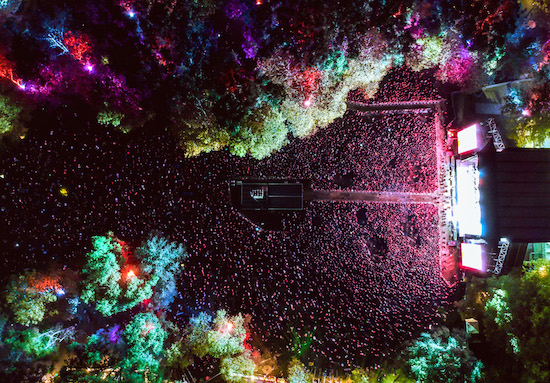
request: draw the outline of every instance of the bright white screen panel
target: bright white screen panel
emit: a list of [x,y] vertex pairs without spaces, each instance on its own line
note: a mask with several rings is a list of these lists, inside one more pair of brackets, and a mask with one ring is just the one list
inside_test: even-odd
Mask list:
[[483,267],[482,246],[478,244],[462,243],[461,246],[461,253],[462,263],[461,261],[463,267],[478,270],[483,272]]
[[468,127],[462,130],[457,133],[458,145],[458,153],[460,154],[472,151],[478,148],[477,131],[477,124]]
[[453,212],[458,224],[458,229],[460,236],[468,235],[482,236],[481,209],[480,203],[479,180],[479,174],[475,160],[466,162],[457,161],[456,176],[457,180],[456,195],[456,204]]

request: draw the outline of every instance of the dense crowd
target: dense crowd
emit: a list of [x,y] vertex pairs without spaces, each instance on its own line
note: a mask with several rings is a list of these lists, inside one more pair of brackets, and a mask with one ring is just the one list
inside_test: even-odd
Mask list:
[[[330,128],[319,132],[314,136],[285,148],[253,167],[247,176],[262,177],[277,176],[309,180],[314,189],[323,190],[339,188],[368,191],[429,193],[437,190],[434,114],[416,111],[405,115],[395,114],[380,116],[362,115],[360,112],[348,111],[344,117],[332,124]],[[347,184],[338,181],[340,176],[350,180]]]
[[[320,365],[345,368],[353,364],[371,364],[436,321],[437,308],[445,303],[448,291],[439,274],[437,206],[427,205],[312,202],[306,206],[305,212],[289,214],[281,231],[266,231],[253,224],[230,206],[228,195],[228,181],[240,177],[290,177],[310,180],[315,189],[331,189],[340,187],[335,181],[336,175],[354,173],[353,185],[345,187],[357,190],[414,192],[435,192],[437,183],[435,134],[432,114],[389,115],[373,117],[351,112],[315,136],[304,140],[295,140],[274,156],[262,161],[232,157],[225,151],[188,159],[168,135],[145,133],[139,137],[89,128],[85,117],[67,110],[57,121],[43,121],[58,128],[42,135],[28,135],[16,152],[3,159],[0,175],[6,191],[2,200],[2,257],[4,276],[30,267],[43,268],[55,260],[59,267],[80,268],[92,236],[112,231],[119,237],[136,244],[154,230],[185,244],[190,255],[181,277],[180,294],[172,313],[180,323],[199,311],[223,308],[253,315],[251,326],[255,335],[274,350],[291,346],[294,334],[311,334],[311,344],[304,356]],[[356,214],[362,208],[366,218],[360,225]]]
[[432,71],[426,71],[416,72],[405,67],[399,67],[391,70],[390,75],[385,77],[374,97],[366,98],[364,94],[361,90],[355,90],[350,93],[348,98],[350,101],[370,104],[375,103],[392,103],[416,101],[436,100],[441,98],[438,85]]

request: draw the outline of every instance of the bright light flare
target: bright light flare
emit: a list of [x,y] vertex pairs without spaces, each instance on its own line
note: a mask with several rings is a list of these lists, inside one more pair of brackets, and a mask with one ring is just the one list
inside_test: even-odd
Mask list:
[[59,289],[56,291],[56,295],[58,296],[62,296],[65,295],[65,291],[63,289]]
[[128,271],[127,276],[128,280],[130,278],[132,278],[136,276],[133,270],[129,270],[131,271]]
[[89,63],[85,63],[87,64],[84,67],[84,69],[90,73],[93,71],[94,67],[95,66]]
[[231,332],[234,328],[234,324],[232,322],[228,322],[221,328],[221,332],[226,333],[227,333]]
[[135,16],[135,12],[133,10],[129,10],[128,12],[127,10],[127,14],[130,18],[134,18]]
[[462,261],[461,263],[463,267],[480,271],[483,271],[483,267],[482,246],[478,244],[466,243],[461,243],[461,255]]
[[461,154],[474,150],[478,148],[477,129],[478,125],[474,124],[462,130],[457,133],[458,143],[458,153]]
[[531,115],[531,113],[529,109],[523,109],[521,113],[522,115],[522,116],[526,117],[530,117]]
[[311,107],[312,103],[311,97],[309,97],[305,100],[304,100],[303,104],[305,108]]

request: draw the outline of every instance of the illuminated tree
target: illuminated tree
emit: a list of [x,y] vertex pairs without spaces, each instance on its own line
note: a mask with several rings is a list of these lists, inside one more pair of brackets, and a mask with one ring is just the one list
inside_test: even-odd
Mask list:
[[[0,138],[5,137],[15,140],[25,136],[26,132],[25,122],[28,118],[28,114],[23,104],[17,100],[17,98],[6,88],[0,83]],[[1,70],[2,63],[0,63],[0,76],[2,76],[2,68]]]
[[31,271],[19,276],[8,284],[6,294],[6,300],[10,309],[13,313],[16,322],[26,326],[40,323],[47,315],[53,315],[57,313],[50,304],[57,300],[57,293],[61,287],[55,279],[52,279],[45,275],[40,274],[35,271]]
[[111,126],[115,128],[120,127],[122,121],[125,117],[123,113],[118,112],[111,110],[106,109],[99,112],[97,116],[97,120],[100,125],[107,126]]
[[177,293],[177,287],[176,280],[180,274],[183,266],[182,262],[188,256],[183,245],[175,242],[170,242],[165,238],[157,234],[151,234],[147,240],[141,246],[136,253],[136,257],[141,260],[141,269],[144,273],[155,276],[158,280],[154,287],[153,303],[158,307],[168,308]]
[[546,64],[540,70],[536,72],[533,80],[529,85],[510,89],[507,96],[505,104],[502,109],[503,114],[509,116],[507,129],[511,131],[511,136],[519,147],[528,147],[535,148],[548,147],[550,144],[550,84],[547,80],[550,70],[550,64]]
[[191,319],[187,333],[187,342],[193,353],[199,356],[203,356],[210,355],[217,358],[236,355],[241,353],[245,350],[244,343],[247,331],[245,327],[244,320],[241,314],[231,317],[227,316],[225,310],[218,310],[215,318],[203,312]]
[[200,312],[198,315],[191,318],[187,332],[188,332],[186,342],[192,350],[194,354],[202,357],[207,355],[209,350],[209,346],[207,338],[207,332],[211,329],[212,317],[204,312]]
[[290,383],[311,383],[313,379],[312,374],[307,371],[303,363],[296,359],[292,359],[288,367],[288,373],[287,377]]
[[481,362],[476,359],[467,347],[467,343],[464,337],[457,333],[451,334],[448,329],[442,328],[432,333],[422,333],[418,339],[414,340],[407,350],[407,362],[411,375],[419,382],[447,382],[452,383],[461,381],[475,382],[481,377],[481,373],[483,366]]
[[191,364],[192,360],[190,350],[188,345],[180,340],[176,340],[170,344],[170,346],[166,348],[164,352],[165,360],[166,365],[170,367],[178,367],[182,369],[186,368]]
[[436,77],[443,82],[455,84],[459,85],[463,88],[470,90],[479,89],[486,81],[486,76],[483,69],[482,61],[478,52],[468,50],[462,43],[456,35],[452,34],[448,34],[442,49],[439,62],[439,69],[436,73]]
[[203,99],[198,99],[193,111],[186,110],[192,102],[184,102],[177,100],[173,100],[173,128],[178,136],[179,144],[185,148],[186,157],[196,156],[202,153],[206,153],[223,149],[229,143],[230,137],[228,132],[220,125],[211,109],[208,98]]
[[524,367],[524,378],[536,381],[547,381],[550,377],[550,334],[550,312],[548,304],[550,300],[550,260],[540,259],[525,266],[523,274],[515,273],[489,280],[489,288],[490,298],[486,305],[486,319],[487,335],[491,341],[498,345],[505,344],[505,350]]
[[81,33],[74,33],[68,30],[63,36],[63,45],[67,48],[68,52],[72,57],[78,61],[83,64],[90,64],[92,56],[92,45],[89,36],[85,34]]
[[27,329],[20,332],[14,330],[10,330],[4,340],[4,342],[7,346],[21,351],[31,358],[42,358],[56,352],[59,344],[63,342],[71,340],[74,336],[75,329],[73,327],[63,328],[60,324],[43,332],[36,328]]
[[83,283],[84,285],[81,296],[82,301],[86,303],[96,303],[96,309],[104,315],[109,316],[119,311],[118,307],[118,300],[122,292],[122,289],[119,283],[122,276],[120,270],[120,266],[116,254],[121,252],[121,246],[113,237],[97,236],[92,238],[93,250],[87,254],[87,263],[82,272],[86,277]]
[[[312,135],[320,128],[324,128],[345,113],[347,96],[350,90],[361,88],[367,97],[371,97],[376,93],[379,84],[397,57],[391,53],[388,44],[380,34],[375,31],[371,31],[362,37],[358,57],[347,61],[341,52],[337,52],[330,56],[317,67],[306,67],[295,58],[281,51],[260,63],[260,70],[263,76],[284,89],[284,97],[280,105],[281,116],[294,136],[302,138]],[[284,142],[285,135],[279,134],[279,140],[273,141],[280,147]],[[261,138],[263,132],[258,132]],[[267,149],[263,153],[270,153]]]
[[163,348],[168,334],[155,314],[151,313],[138,313],[126,327],[123,334],[127,345],[127,350],[126,357],[120,364],[121,368],[131,375],[135,372],[136,376],[142,376],[147,375],[149,379],[158,376],[159,370],[159,359],[163,352]]
[[22,0],[0,0],[0,18],[11,15],[15,14],[19,8],[22,2]]
[[231,153],[236,155],[243,156],[250,154],[253,158],[260,159],[267,157],[273,152],[282,148],[288,141],[287,136],[289,131],[284,118],[279,108],[264,103],[262,107],[252,110],[248,116],[243,120],[236,137],[232,139],[230,146]]
[[351,375],[351,379],[352,383],[369,383],[370,380],[368,372],[363,369],[353,369]]
[[422,36],[415,41],[415,44],[412,45],[411,50],[407,56],[407,64],[413,71],[418,71],[432,68],[439,65],[443,48],[443,38],[440,36]]
[[54,28],[49,28],[45,39],[49,44],[50,48],[55,49],[59,51],[58,55],[68,54],[69,50],[64,41],[64,28],[61,26]]
[[[93,250],[87,254],[87,264],[83,271],[85,277],[81,297],[82,301],[86,303],[94,303],[97,310],[105,316],[110,316],[116,313],[130,309],[146,299],[150,299],[153,295],[153,290],[160,278],[163,270],[159,268],[159,273],[149,273],[127,263],[130,258],[126,254],[128,250],[124,243],[113,236],[114,235],[93,237]],[[149,271],[144,263],[143,268]]]
[[213,321],[213,327],[207,334],[207,341],[209,345],[208,353],[216,358],[220,358],[226,356],[230,356],[244,352],[244,339],[245,341],[247,331],[244,325],[244,319],[241,314],[235,316],[229,317],[223,309],[216,312],[216,316]]
[[479,52],[469,50],[460,39],[458,33],[448,30],[432,36],[423,34],[416,39],[409,52],[406,57],[406,62],[409,67],[415,71],[433,68],[437,68],[436,78],[445,83],[449,83],[458,85],[462,88],[468,90],[478,89],[488,81],[488,74],[485,73],[487,68],[482,67],[484,63]]
[[245,382],[248,381],[247,377],[253,376],[255,371],[256,366],[251,357],[250,353],[247,351],[238,355],[223,357],[220,364],[220,372],[222,377],[226,382],[233,383]]

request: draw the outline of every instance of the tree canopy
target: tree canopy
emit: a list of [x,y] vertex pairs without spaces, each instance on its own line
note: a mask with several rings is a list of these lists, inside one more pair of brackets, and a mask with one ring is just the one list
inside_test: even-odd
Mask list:
[[546,381],[550,376],[550,337],[548,333],[550,329],[550,312],[548,304],[550,300],[550,260],[539,259],[525,266],[523,273],[516,273],[489,280],[489,299],[485,307],[485,322],[489,340],[498,345],[504,345],[503,349],[524,368],[523,375],[536,381]]
[[84,303],[95,303],[97,310],[105,316],[109,316],[132,308],[141,302],[152,298],[157,307],[168,308],[176,293],[176,278],[182,267],[181,263],[186,255],[183,246],[169,241],[158,235],[151,235],[145,243],[133,252],[127,244],[111,235],[93,237],[93,250],[87,254],[87,264],[83,271],[85,276],[81,298]]
[[27,326],[39,324],[47,315],[55,315],[56,311],[52,307],[51,303],[57,301],[57,296],[62,290],[58,276],[51,276],[34,271],[30,271],[18,276],[8,284],[5,297],[9,307],[13,314],[15,322]]
[[406,350],[407,355],[406,357],[410,372],[415,379],[419,382],[449,382],[449,383],[461,381],[476,382],[481,376],[483,366],[481,362],[476,359],[468,348],[466,340],[463,335],[456,333],[451,334],[449,330],[443,327],[431,333],[422,333]]

